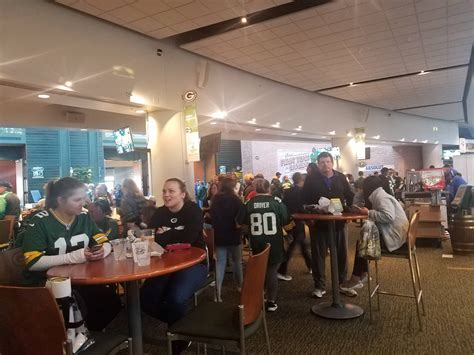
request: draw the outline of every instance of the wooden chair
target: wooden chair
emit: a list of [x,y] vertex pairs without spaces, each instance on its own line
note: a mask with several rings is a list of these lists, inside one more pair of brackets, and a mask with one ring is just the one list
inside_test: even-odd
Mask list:
[[[28,355],[33,353],[39,355],[54,355],[73,354],[71,342],[67,338],[66,331],[61,313],[55,300],[49,290],[43,287],[22,287],[0,286],[0,354]],[[122,347],[127,342],[130,347],[130,340],[123,336],[107,336],[107,333],[101,333],[99,338],[95,339],[97,342],[80,354],[109,354],[111,349],[115,350]],[[131,346],[128,351],[131,355]]]
[[214,229],[204,229],[203,235],[207,250],[207,254],[206,258],[208,267],[208,275],[205,284],[198,290],[194,294],[194,305],[196,306],[198,301],[198,297],[209,287],[214,286],[214,299],[217,299],[216,277],[216,273],[215,269],[216,265],[215,253],[214,234]]
[[20,286],[22,279],[22,274],[24,267],[24,257],[21,248],[15,248],[13,249],[9,249],[0,253],[0,285],[13,286]]
[[224,303],[211,302],[200,304],[184,317],[171,326],[167,334],[168,338],[168,352],[172,355],[172,340],[190,340],[200,343],[221,345],[222,347],[233,346],[239,347],[241,354],[245,354],[246,350],[245,340],[256,332],[263,323],[267,346],[267,353],[271,353],[268,331],[265,314],[265,308],[263,292],[270,247],[268,243],[266,249],[259,254],[250,256],[246,270],[239,305]]
[[[381,290],[378,275],[378,264],[377,260],[374,261],[375,265],[375,286],[373,290],[371,290],[370,279],[370,272],[368,272],[369,305],[370,319],[372,322],[372,298],[377,294],[377,309],[380,309],[379,295],[387,295],[410,298],[414,299],[416,307],[420,330],[422,330],[422,321],[419,304],[421,303],[422,311],[423,315],[425,315],[425,309],[423,299],[423,294],[421,284],[419,265],[416,254],[416,245],[417,230],[420,213],[421,212],[417,211],[411,217],[407,234],[407,242],[402,248],[390,253],[386,251],[382,250],[382,258],[399,258],[407,260],[409,265],[413,289],[413,294],[403,294],[387,292]],[[370,269],[370,260],[369,262],[369,271]]]
[[10,245],[12,240],[13,232],[14,220],[10,219],[5,219],[7,220],[0,220],[0,250],[7,249]]

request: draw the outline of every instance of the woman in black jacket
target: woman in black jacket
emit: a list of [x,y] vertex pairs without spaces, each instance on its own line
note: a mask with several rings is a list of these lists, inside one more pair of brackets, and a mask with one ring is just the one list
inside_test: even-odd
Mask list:
[[237,288],[240,290],[243,280],[242,265],[241,261],[242,257],[242,243],[240,230],[237,226],[236,222],[236,218],[242,206],[241,200],[235,193],[234,189],[236,182],[234,179],[227,177],[221,181],[219,192],[213,198],[210,210],[210,214],[213,222],[215,243],[215,249],[217,261],[216,270],[217,301],[221,302],[221,290],[226,268],[227,256],[230,255],[232,259],[234,278],[237,284]]

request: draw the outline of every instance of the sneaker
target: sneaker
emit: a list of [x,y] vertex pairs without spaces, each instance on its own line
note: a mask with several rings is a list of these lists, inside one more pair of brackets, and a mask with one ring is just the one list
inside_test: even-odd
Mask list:
[[312,296],[318,298],[322,298],[325,293],[326,295],[326,290],[316,289],[312,292]]
[[358,295],[356,291],[354,289],[350,288],[342,287],[344,286],[340,285],[339,290],[340,293],[346,296],[351,297],[356,297]]
[[313,273],[311,268],[308,268],[308,273],[311,274]]
[[277,273],[277,278],[280,280],[286,281],[290,281],[292,280],[292,276],[288,275],[284,275],[279,273]]
[[275,312],[278,308],[278,304],[277,306],[276,302],[268,301],[266,303],[266,310],[269,312]]
[[343,287],[347,289],[359,289],[363,288],[364,284],[363,284],[362,280],[354,282],[350,280],[345,280],[341,285],[341,287]]

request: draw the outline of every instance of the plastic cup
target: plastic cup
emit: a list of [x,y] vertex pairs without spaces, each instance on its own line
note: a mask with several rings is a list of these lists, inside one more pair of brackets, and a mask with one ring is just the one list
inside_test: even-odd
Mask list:
[[149,244],[149,250],[151,250],[151,246],[152,244],[155,240],[155,233],[154,229],[145,229],[141,231],[142,233],[140,237],[142,241],[147,241]]
[[132,248],[133,252],[134,260],[138,265],[139,266],[146,266],[150,264],[150,260],[151,254],[149,249],[149,245],[148,241],[139,241],[132,243]]
[[113,254],[114,258],[116,261],[125,260],[126,258],[126,251],[125,244],[126,240],[124,239],[114,239],[116,240],[111,240],[110,242],[113,248]]

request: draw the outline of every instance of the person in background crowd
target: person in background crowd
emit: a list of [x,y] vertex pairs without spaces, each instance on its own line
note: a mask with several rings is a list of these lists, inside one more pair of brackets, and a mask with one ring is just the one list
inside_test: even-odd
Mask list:
[[274,178],[272,179],[276,179],[275,178],[279,180],[280,182],[281,173],[280,172],[276,172]]
[[283,184],[282,182],[281,187],[284,193],[285,193],[285,190],[287,190],[291,188],[292,186],[291,182],[288,176],[285,175],[283,178]]
[[11,191],[13,186],[7,181],[1,180],[0,183],[0,220],[10,220],[17,221],[21,211],[20,205],[20,201],[18,197],[15,193]]
[[458,190],[460,185],[466,185],[467,183],[462,177],[462,175],[458,172],[456,172],[455,176],[452,178],[448,186],[447,185],[447,189],[450,195],[450,203],[454,198]]
[[445,179],[446,186],[448,186],[451,182],[451,181],[456,175],[457,171],[450,166],[452,165],[446,164],[443,167],[443,171]]
[[115,206],[119,208],[121,206],[121,202],[123,195],[122,189],[120,184],[118,184],[115,186],[114,193]]
[[133,228],[133,225],[140,226],[141,220],[141,211],[145,204],[145,198],[133,179],[128,178],[123,180],[122,186],[123,196],[121,202],[120,211],[120,215],[123,223],[127,230]]
[[401,200],[402,198],[402,192],[404,188],[404,180],[400,177],[398,172],[395,171],[394,174],[393,178],[395,183],[394,186],[394,195],[397,200]]
[[435,166],[434,165],[430,165],[429,168],[430,169],[435,169]]
[[142,207],[141,218],[142,221],[141,226],[143,229],[147,229],[149,226],[152,218],[157,209],[155,206],[150,206],[150,205]]
[[385,191],[389,194],[393,196],[394,194],[394,193],[390,185],[390,182],[388,176],[389,170],[387,167],[383,167],[380,172],[380,174],[379,178],[380,178],[382,182],[382,186]]
[[377,171],[376,170],[373,174],[373,176],[379,177],[377,176],[379,176],[379,172]]
[[259,173],[255,175],[255,179],[264,179],[264,175],[261,173]]
[[237,284],[237,288],[240,290],[243,281],[242,264],[242,242],[240,230],[237,226],[236,221],[239,212],[243,205],[240,199],[234,192],[235,180],[229,177],[225,177],[221,182],[219,192],[214,196],[210,209],[210,213],[214,230],[214,240],[217,263],[216,268],[216,273],[217,301],[222,302],[221,293],[228,255],[232,258],[233,273],[234,277]]
[[363,171],[359,171],[357,180],[354,181],[354,186],[356,190],[357,191],[362,190],[362,186],[364,179],[364,173]]
[[[278,273],[278,278],[281,280],[289,281],[293,278],[287,274],[288,268],[288,264],[291,259],[294,249],[298,246],[300,247],[307,269],[311,274],[311,258],[305,238],[305,225],[304,221],[295,221],[295,227],[289,233],[293,238],[286,252],[286,261],[283,262],[279,268]],[[294,185],[289,189],[285,193],[283,201],[290,215],[303,211],[302,198],[302,190],[304,183],[304,179],[301,173],[297,172],[294,173],[292,178]]]
[[[52,267],[61,265],[85,263],[103,259],[111,253],[111,247],[106,236],[96,225],[89,215],[82,209],[88,198],[86,185],[73,177],[65,177],[55,181],[50,181],[47,186],[46,201],[46,210],[39,212],[31,218],[23,236],[22,248],[25,259],[24,284],[28,286],[43,286],[46,280],[46,271]],[[86,324],[89,329],[98,331],[103,329],[118,313],[121,307],[120,301],[113,288],[103,285],[79,287],[79,292],[84,300],[87,309]]]
[[90,202],[94,200],[95,194],[95,185],[93,183],[89,183],[88,185],[87,183],[87,188],[88,202]]
[[106,199],[109,203],[110,206],[113,206],[113,200],[111,194],[108,192],[107,185],[103,184],[100,184],[96,186],[95,191],[95,195],[94,200],[101,199]]
[[107,199],[101,198],[94,201],[94,202],[88,205],[89,214],[100,230],[104,233],[108,240],[111,240],[119,238],[119,230],[117,222],[111,218],[112,210],[109,203]]
[[[203,221],[202,212],[198,205],[190,200],[184,182],[176,178],[172,178],[165,181],[163,188],[163,199],[164,205],[158,208],[152,218],[149,227],[156,230],[155,241],[163,247],[169,244],[180,243],[189,243],[191,246],[205,250],[205,243],[203,237]],[[188,302],[195,292],[204,285],[208,271],[206,263],[204,262],[164,276],[147,279],[141,290],[141,301],[142,309],[148,314],[170,325],[182,318],[188,311]],[[189,346],[189,342],[173,341],[173,354],[179,353]]]
[[356,191],[355,187],[355,183],[354,178],[352,174],[347,173],[346,176],[346,178],[350,186],[352,192],[355,194]]
[[[323,152],[318,155],[317,161],[318,167],[318,172],[308,175],[303,187],[302,195],[304,204],[317,204],[320,198],[324,197],[329,199],[334,198],[339,198],[342,204],[349,206],[353,204],[353,194],[345,176],[340,172],[333,170],[333,158],[331,154],[327,152]],[[325,261],[330,238],[328,222],[322,221],[317,221],[310,228],[312,259],[312,269],[315,289],[312,294],[315,297],[322,298],[325,293]],[[345,222],[336,222],[335,240],[336,245],[339,275],[339,279],[341,283],[346,279],[347,269],[347,250],[346,239],[344,233],[344,228]],[[356,294],[339,290],[350,296],[355,296]]]
[[282,199],[283,192],[280,181],[279,179],[273,178],[271,182],[271,192],[272,196]]
[[262,252],[266,247],[267,243],[271,244],[270,252],[265,280],[266,296],[267,301],[266,306],[267,311],[272,312],[276,311],[278,307],[276,300],[278,289],[278,280],[277,276],[279,265],[285,260],[285,254],[283,238],[283,226],[287,224],[289,218],[287,210],[284,204],[270,194],[270,185],[268,181],[264,179],[254,179],[257,195],[247,202],[245,206],[239,214],[238,220],[239,224],[248,225],[248,232],[250,240],[251,249],[254,254]]
[[254,176],[252,173],[248,173],[244,175],[244,187],[243,196],[245,201],[247,197],[247,196],[250,192],[254,190],[253,182],[254,180]]
[[[376,223],[380,233],[380,238],[381,248],[392,252],[404,246],[408,229],[409,223],[405,213],[400,203],[391,195],[386,193],[382,185],[382,181],[376,177],[369,177],[364,180],[363,191],[366,207],[357,208],[360,213],[368,215],[368,219]],[[366,260],[358,256],[357,251],[359,246],[357,244],[356,251],[356,255],[354,261],[353,273],[350,279],[344,282],[341,288],[347,292],[354,291],[363,287],[363,281],[367,276],[368,265]]]
[[147,206],[156,207],[157,201],[156,202],[156,197],[152,195],[148,196],[145,200],[145,206]]
[[203,206],[205,201],[206,201],[208,194],[208,190],[204,181],[203,181],[198,184],[196,199],[197,203],[198,201],[198,205],[201,209]]
[[312,162],[310,163],[309,163],[306,169],[307,174],[308,176],[316,172],[317,172],[318,168],[317,169],[317,164],[313,162]]
[[211,183],[208,190],[207,195],[204,201],[203,200],[203,204],[202,208],[204,212],[204,228],[207,229],[212,229],[212,219],[209,210],[212,205],[212,201],[214,197],[219,191],[219,185],[216,183]]

